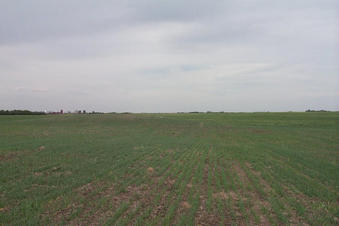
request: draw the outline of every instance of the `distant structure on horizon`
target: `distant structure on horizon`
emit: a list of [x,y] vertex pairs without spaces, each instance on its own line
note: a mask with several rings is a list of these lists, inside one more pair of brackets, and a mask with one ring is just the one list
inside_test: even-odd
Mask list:
[[47,114],[64,114],[64,112],[62,108],[60,111],[55,111],[57,112],[53,111],[49,111],[45,110],[44,113]]

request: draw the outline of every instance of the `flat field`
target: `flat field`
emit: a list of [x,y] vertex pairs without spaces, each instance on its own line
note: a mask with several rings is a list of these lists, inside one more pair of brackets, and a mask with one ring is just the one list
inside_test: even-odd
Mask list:
[[208,225],[339,225],[339,112],[314,113],[225,113],[195,114],[117,114],[83,115],[7,116],[0,116],[0,225]]

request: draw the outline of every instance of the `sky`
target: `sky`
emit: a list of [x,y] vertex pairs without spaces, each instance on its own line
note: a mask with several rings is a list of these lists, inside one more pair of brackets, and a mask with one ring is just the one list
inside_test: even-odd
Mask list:
[[289,0],[283,1],[261,0],[184,0],[133,0],[118,1],[114,0],[0,0],[0,109],[16,109],[66,111],[80,110],[110,112],[159,112],[214,111],[237,112],[270,111],[302,111],[314,109],[339,110],[339,0]]

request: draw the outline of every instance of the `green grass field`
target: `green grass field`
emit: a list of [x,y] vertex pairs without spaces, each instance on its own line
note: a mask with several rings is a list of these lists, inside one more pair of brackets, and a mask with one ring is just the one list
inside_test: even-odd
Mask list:
[[76,115],[14,116],[0,116],[0,225],[170,225],[339,225],[339,113],[314,113],[222,113],[200,114],[122,114]]

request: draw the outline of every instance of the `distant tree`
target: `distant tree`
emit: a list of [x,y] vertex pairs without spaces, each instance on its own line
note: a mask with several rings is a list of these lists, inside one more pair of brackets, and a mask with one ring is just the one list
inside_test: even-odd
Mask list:
[[44,112],[30,111],[28,110],[0,110],[0,115],[43,115],[46,113]]

